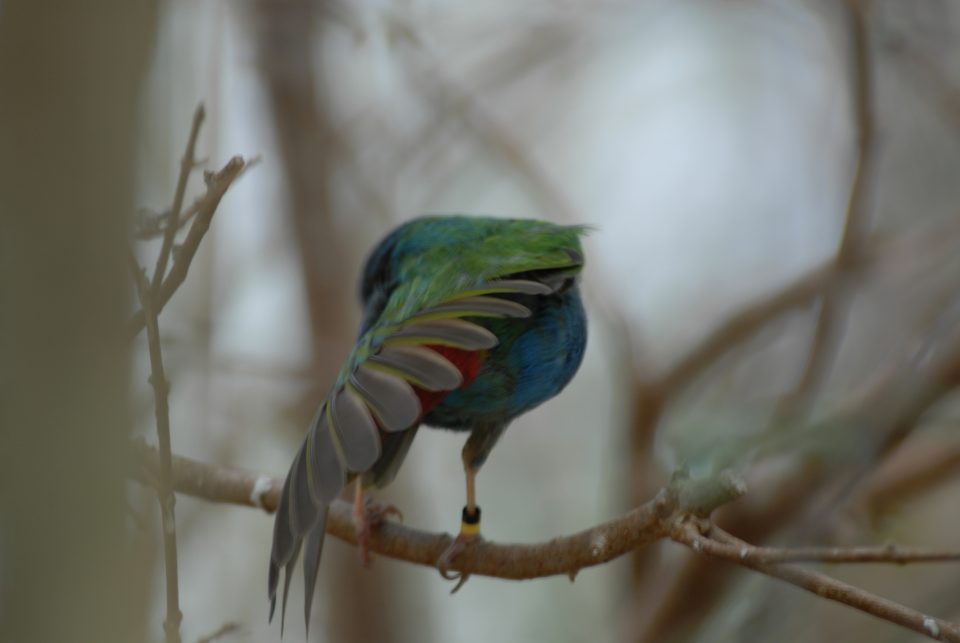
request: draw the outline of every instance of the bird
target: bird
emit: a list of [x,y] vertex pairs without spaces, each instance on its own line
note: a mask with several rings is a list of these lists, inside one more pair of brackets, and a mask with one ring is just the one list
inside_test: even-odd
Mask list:
[[313,420],[285,478],[275,517],[268,577],[271,622],[275,610],[281,570],[285,573],[281,609],[282,632],[291,577],[299,555],[303,551],[304,619],[307,631],[330,503],[349,485],[354,485],[353,519],[362,561],[367,562],[370,525],[388,513],[399,513],[392,507],[370,509],[367,492],[392,482],[421,425],[469,433],[461,454],[465,474],[466,503],[461,512],[461,531],[438,562],[442,574],[465,545],[479,537],[480,510],[475,489],[476,475],[511,421],[560,393],[571,380],[581,364],[586,344],[586,317],[579,290],[579,278],[585,262],[580,239],[590,228],[538,220],[458,215],[435,215],[412,219],[394,229],[370,253],[360,279],[361,322],[355,345]]

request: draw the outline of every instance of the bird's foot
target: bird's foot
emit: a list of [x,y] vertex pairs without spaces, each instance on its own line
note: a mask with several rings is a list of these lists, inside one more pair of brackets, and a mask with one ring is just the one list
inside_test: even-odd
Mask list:
[[384,505],[374,502],[367,496],[362,508],[354,505],[353,519],[357,540],[359,556],[363,566],[368,568],[370,561],[369,542],[372,528],[384,522],[388,516],[395,515],[402,523],[403,519],[403,513],[393,505]]
[[482,539],[479,532],[480,510],[478,506],[472,515],[465,506],[462,514],[461,531],[451,544],[441,555],[437,562],[437,567],[442,577],[448,580],[456,580],[457,582],[450,594],[456,593],[468,579],[471,574],[457,571],[450,571],[450,566],[456,557],[465,550],[468,545]]

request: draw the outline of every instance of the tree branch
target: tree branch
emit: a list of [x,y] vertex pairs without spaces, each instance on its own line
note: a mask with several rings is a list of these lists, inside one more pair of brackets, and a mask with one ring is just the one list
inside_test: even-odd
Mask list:
[[154,391],[156,424],[159,448],[159,470],[157,490],[160,507],[163,536],[166,586],[166,616],[164,627],[167,643],[181,643],[180,626],[182,615],[179,606],[179,598],[175,506],[172,478],[172,461],[168,396],[169,386],[164,370],[157,316],[150,282],[131,252],[129,256],[130,265],[145,318],[151,368],[150,382]]
[[858,501],[864,505],[870,515],[874,517],[887,506],[902,504],[960,474],[960,440],[945,440],[939,437],[915,435],[871,472],[858,493]]
[[662,391],[674,391],[683,388],[708,367],[764,326],[787,312],[809,304],[831,283],[837,279],[837,272],[833,261],[829,261],[808,272],[783,289],[748,306],[721,324],[682,357],[671,370],[660,378],[657,387]]
[[[174,254],[174,261],[169,273],[163,280],[155,298],[155,312],[159,315],[169,300],[186,278],[187,272],[202,239],[209,227],[213,216],[220,201],[227,190],[244,171],[255,163],[257,159],[247,160],[235,155],[219,172],[207,172],[204,177],[208,190],[200,200],[198,209],[192,225],[179,251]],[[133,338],[144,328],[145,320],[144,311],[140,310],[134,314],[128,325],[129,336]]]
[[[509,579],[527,579],[558,575],[575,575],[580,569],[604,563],[666,536],[672,520],[681,515],[704,514],[739,497],[745,490],[737,479],[726,473],[703,480],[676,479],[652,500],[615,519],[574,534],[535,544],[499,544],[484,540],[471,544],[451,565],[451,571]],[[268,512],[274,511],[279,500],[283,480],[262,474],[209,464],[186,458],[173,456],[173,484],[178,492],[207,500],[261,508]],[[370,550],[385,556],[432,567],[452,541],[451,535],[425,532],[393,522],[383,522],[371,533]],[[337,500],[332,504],[327,523],[328,533],[349,543],[356,544],[356,533],[352,518],[352,506],[347,501]],[[157,466],[156,449],[142,445],[138,447],[145,470],[135,474],[140,480],[149,479]]]
[[[852,0],[848,5],[853,85],[853,119],[857,128],[857,157],[852,186],[850,191],[841,241],[834,260],[837,270],[841,271],[854,264],[861,249],[870,211],[870,205],[867,195],[876,171],[875,148],[875,119],[872,106],[873,86],[873,72],[869,49],[869,42],[862,7]],[[832,287],[824,290],[820,309],[809,352],[794,392],[785,402],[790,408],[816,393],[817,386],[826,374],[837,351],[841,327],[845,320],[848,302],[841,301],[840,288]]]
[[239,624],[232,622],[227,622],[215,631],[197,640],[197,643],[211,643],[228,635],[239,632],[241,628]]
[[781,548],[752,546],[740,551],[740,559],[765,564],[796,562],[846,563],[882,563],[903,565],[910,563],[949,562],[960,561],[960,550],[940,549],[925,549],[899,546],[894,544],[879,546],[828,547],[809,547]]
[[[845,604],[938,640],[960,642],[960,629],[950,622],[937,619],[816,572],[780,564],[784,562],[909,563],[960,560],[959,551],[918,549],[895,546],[836,548],[781,548],[754,547],[728,534],[703,517],[746,493],[742,482],[728,473],[698,481],[677,476],[651,500],[615,519],[576,533],[533,544],[500,544],[484,540],[470,544],[450,568],[463,573],[518,580],[565,574],[573,579],[580,569],[604,563],[644,546],[668,537],[710,557],[721,558],[789,582],[824,598]],[[206,500],[257,507],[272,513],[278,503],[283,480],[262,474],[209,464],[177,456],[173,457],[173,483],[177,491]],[[393,522],[383,522],[371,532],[370,549],[386,557],[432,567],[452,541],[451,535],[426,532]],[[351,504],[339,499],[332,504],[327,524],[328,533],[346,542],[356,544]],[[157,451],[141,444],[142,480],[157,467]]]
[[158,255],[151,285],[151,294],[156,297],[164,278],[178,228],[186,187],[190,173],[195,166],[195,149],[200,127],[205,115],[204,107],[202,103],[197,106],[194,114],[190,133],[184,155],[181,161],[181,166],[172,206],[167,220],[161,248]]
[[824,574],[794,566],[761,562],[762,556],[754,553],[755,548],[708,523],[697,526],[690,522],[678,522],[669,535],[673,540],[689,547],[694,551],[710,557],[726,560],[792,584],[825,599],[841,603],[914,631],[932,639],[960,643],[960,627],[948,621],[932,617],[915,610],[830,577]]

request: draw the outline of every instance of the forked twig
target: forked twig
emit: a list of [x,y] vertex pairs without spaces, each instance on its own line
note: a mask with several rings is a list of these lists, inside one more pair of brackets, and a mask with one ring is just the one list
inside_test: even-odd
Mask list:
[[[256,159],[246,160],[239,156],[234,156],[219,172],[207,172],[204,177],[208,189],[200,200],[196,215],[189,231],[178,252],[174,254],[172,266],[156,293],[154,304],[158,315],[185,279],[189,268],[201,241],[209,227],[220,201],[233,182],[247,169],[256,163]],[[128,325],[129,336],[133,338],[144,328],[145,320],[144,311],[141,309],[134,314]]]
[[762,548],[758,554],[755,547],[734,537],[711,523],[697,525],[690,521],[677,523],[670,535],[673,540],[689,547],[697,553],[731,562],[784,581],[828,600],[841,603],[899,625],[935,640],[960,643],[960,627],[948,621],[930,616],[908,607],[820,573],[792,565],[763,562],[763,553],[772,554],[770,548]]

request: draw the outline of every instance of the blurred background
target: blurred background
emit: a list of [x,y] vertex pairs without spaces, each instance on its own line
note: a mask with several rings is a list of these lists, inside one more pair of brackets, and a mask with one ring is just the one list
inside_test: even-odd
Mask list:
[[[423,213],[493,214],[591,225],[583,287],[591,324],[586,362],[564,394],[514,423],[478,477],[486,537],[500,542],[535,542],[587,528],[650,499],[678,465],[703,475],[731,466],[745,476],[752,492],[717,518],[733,533],[757,544],[869,544],[956,545],[960,532],[960,414],[947,382],[918,404],[917,388],[937,384],[937,359],[957,343],[960,305],[960,3],[949,0],[835,2],[823,0],[450,1],[166,0],[140,21],[140,35],[117,44],[139,56],[120,107],[138,119],[127,131],[127,226],[169,207],[195,105],[207,106],[196,155],[214,170],[236,153],[260,159],[225,195],[185,284],[159,318],[171,396],[173,452],[204,461],[282,475],[352,343],[359,320],[356,283],[367,251],[396,224]],[[474,576],[455,596],[435,570],[381,558],[364,571],[353,548],[331,538],[325,549],[309,641],[914,641],[916,634],[665,542],[568,578],[513,582]],[[266,572],[273,520],[262,512],[180,496],[177,506],[183,638],[190,642],[235,623],[225,641],[279,641],[279,625],[267,625]],[[377,500],[397,504],[409,526],[454,533],[463,501],[459,434],[422,430],[396,481]],[[939,617],[960,620],[960,574],[947,564],[829,568],[845,580]],[[163,640],[164,578],[156,495],[131,483],[123,521],[150,583],[135,614],[148,642]],[[148,443],[156,441],[147,351],[142,336],[132,344],[130,417]],[[296,574],[286,637],[302,640],[300,574]],[[141,263],[152,267],[159,240],[135,245]],[[0,29],[18,15],[0,0]],[[187,193],[187,203],[204,191],[196,175]],[[130,33],[106,18],[104,33]],[[121,63],[105,52],[101,71]],[[135,298],[128,285],[115,298]]]

